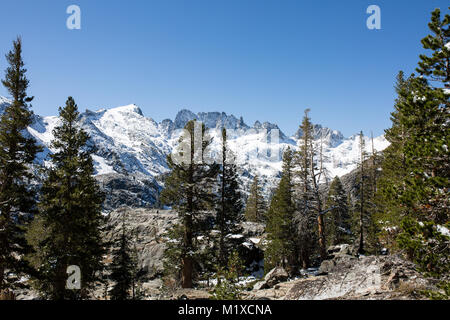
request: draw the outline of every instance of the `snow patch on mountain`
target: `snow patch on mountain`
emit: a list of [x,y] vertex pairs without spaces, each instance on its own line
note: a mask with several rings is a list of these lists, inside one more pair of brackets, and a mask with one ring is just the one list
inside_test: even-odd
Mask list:
[[11,101],[8,99],[2,96],[0,96],[0,115],[3,114],[5,108],[10,104],[11,104]]
[[[327,147],[323,150],[324,166],[328,174],[329,178],[333,179],[336,175],[340,177],[356,169],[360,158],[359,139],[359,135],[354,135],[347,139],[343,139],[341,143],[334,147]],[[374,152],[379,152],[385,149],[389,144],[389,143],[384,136],[380,136],[373,139]],[[370,137],[364,136],[365,146],[365,151],[371,154],[372,150],[372,142]]]
[[[184,109],[177,114],[174,120],[166,119],[158,123],[151,118],[144,116],[142,110],[137,106],[133,104],[119,107],[94,111],[88,110],[80,114],[79,124],[90,136],[90,144],[95,146],[97,150],[93,158],[97,176],[116,174],[131,177],[135,180],[155,179],[162,186],[161,176],[169,172],[166,158],[175,148],[181,130],[188,121],[195,119],[201,121],[210,129],[209,133],[213,139],[211,150],[212,154],[220,154],[221,135],[220,128],[227,128],[229,146],[236,156],[236,162],[241,175],[243,190],[248,191],[252,178],[257,174],[263,183],[266,194],[275,186],[280,176],[282,164],[282,154],[287,147],[297,150],[302,133],[301,128],[291,137],[285,135],[276,124],[256,121],[253,126],[247,125],[243,119],[221,112],[203,112],[197,113]],[[359,136],[355,135],[345,139],[339,131],[315,125],[313,129],[313,136],[317,145],[321,144],[325,168],[329,179],[346,174],[355,169],[359,158]],[[37,159],[44,164],[48,158],[48,154],[55,151],[51,149],[52,131],[61,122],[56,116],[42,117],[35,115],[33,123],[28,129],[29,134],[35,137],[39,144],[44,145],[44,150]],[[389,145],[384,136],[373,138],[375,151],[381,151]],[[0,115],[11,101],[0,96]],[[370,138],[365,137],[366,147],[371,148]]]

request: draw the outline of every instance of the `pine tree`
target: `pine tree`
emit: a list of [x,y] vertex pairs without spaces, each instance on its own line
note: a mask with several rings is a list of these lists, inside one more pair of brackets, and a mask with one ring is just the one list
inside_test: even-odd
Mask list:
[[289,147],[284,153],[283,158],[283,168],[282,177],[276,190],[271,200],[270,206],[267,215],[266,231],[268,235],[268,243],[264,255],[264,265],[266,273],[276,266],[281,266],[285,268],[295,269],[296,265],[295,244],[294,234],[295,229],[294,222],[293,184],[293,160],[294,154]]
[[111,271],[110,278],[114,283],[113,289],[110,291],[111,300],[129,300],[132,296],[131,291],[134,287],[135,278],[137,266],[133,255],[130,236],[126,220],[126,213],[123,213],[122,218],[121,233],[115,243],[116,247],[113,252],[112,258],[113,260],[110,267]]
[[331,209],[326,215],[326,223],[328,243],[334,245],[345,243],[349,243],[350,239],[350,227],[351,225],[348,204],[348,197],[339,178],[336,176],[331,184],[326,205],[327,209]]
[[201,214],[207,210],[213,208],[214,198],[213,188],[216,183],[219,166],[207,160],[207,149],[211,143],[211,139],[207,136],[205,125],[191,120],[186,124],[184,133],[180,138],[180,142],[175,151],[168,159],[168,164],[171,169],[171,174],[166,178],[165,188],[162,192],[161,197],[162,202],[173,207],[179,215],[181,222],[173,227],[169,232],[170,241],[165,255],[166,265],[175,271],[180,272],[182,288],[191,288],[193,284],[193,278],[195,265],[199,257],[199,247],[198,242],[201,235],[207,234],[209,230],[205,230],[205,224],[202,223]]
[[445,108],[446,98],[441,90],[429,87],[425,79],[412,76],[405,80],[398,79],[397,90],[398,96],[392,118],[392,127],[386,131],[386,138],[391,144],[384,152],[382,167],[383,171],[377,194],[379,198],[378,205],[381,212],[379,216],[382,223],[384,237],[392,249],[396,249],[398,245],[406,250],[410,258],[419,262],[426,269],[432,270],[438,266],[425,261],[424,256],[436,257],[433,251],[439,251],[440,245],[436,245],[434,250],[424,250],[416,246],[418,238],[433,238],[429,228],[421,227],[419,223],[445,223],[448,219],[448,201],[442,191],[448,188],[448,151],[444,148],[448,141],[448,130],[445,125]]
[[363,133],[361,130],[359,137],[360,158],[358,164],[358,178],[359,182],[357,186],[358,197],[354,207],[353,215],[353,234],[358,237],[358,253],[363,254],[367,252],[377,253],[378,247],[377,229],[375,223],[375,211],[374,194],[372,187],[376,181],[376,177],[372,178],[372,171],[370,168],[371,161],[366,150],[365,142]]
[[218,231],[217,249],[218,247],[217,258],[218,264],[223,267],[227,265],[229,255],[237,244],[230,236],[234,234],[238,234],[242,232],[242,228],[240,227],[240,223],[243,219],[243,208],[242,197],[239,188],[239,179],[233,153],[228,148],[226,138],[226,129],[222,128],[222,150],[221,157],[222,163],[219,174],[219,184],[220,188],[216,206],[216,227]]
[[244,268],[243,263],[239,256],[239,254],[235,249],[230,255],[227,266],[219,268],[217,274],[217,284],[212,292],[212,300],[239,300],[241,297],[242,285],[239,284],[239,278]]
[[131,267],[132,290],[132,294],[131,298],[134,300],[143,300],[146,296],[146,291],[144,287],[143,288],[143,283],[141,279],[140,280],[141,271],[139,267],[139,251],[137,245],[140,241],[138,231],[135,231],[130,237],[130,242],[132,239],[133,245],[130,244],[130,251],[131,263],[132,269]]
[[441,12],[439,8],[437,8],[432,12],[431,21],[428,25],[432,33],[421,40],[424,49],[431,50],[433,51],[432,55],[428,56],[424,54],[420,54],[420,60],[418,64],[417,72],[422,75],[428,77],[429,80],[434,81],[441,82],[444,87],[450,88],[450,48],[448,44],[450,43],[450,16],[448,13],[441,21]]
[[[449,95],[441,88],[449,86],[449,50],[445,46],[449,40],[449,14],[441,21],[439,8],[433,12],[429,27],[433,33],[422,40],[423,48],[433,50],[432,56],[421,55],[418,70],[422,77],[410,76],[406,81],[400,76],[397,82],[397,92],[398,96],[392,118],[392,127],[386,131],[386,137],[391,144],[385,152],[383,164],[383,174],[378,192],[381,200],[387,200],[380,207],[389,213],[384,216],[384,225],[392,225],[397,231],[395,241],[398,246],[407,253],[408,258],[418,263],[420,269],[438,277],[448,272],[450,263],[449,237],[442,234],[439,230],[439,225],[448,225],[450,211],[448,201],[450,162],[448,146],[450,142],[449,115]],[[429,80],[440,82],[434,87],[430,87]],[[394,192],[394,196],[388,194]]]
[[[405,164],[409,173],[403,181],[404,187],[400,200],[407,213],[400,226],[400,233],[398,237],[399,246],[406,251],[409,258],[417,263],[422,270],[436,277],[440,277],[450,271],[450,238],[442,233],[439,229],[443,224],[450,228],[448,195],[450,176],[450,155],[448,147],[450,142],[449,113],[450,102],[449,98],[450,78],[450,48],[448,47],[450,32],[449,28],[450,17],[447,13],[441,22],[440,10],[436,9],[432,14],[431,21],[428,25],[432,33],[422,40],[423,49],[433,50],[432,56],[421,55],[417,70],[422,77],[416,78],[412,76],[410,90],[405,90],[402,100],[399,106],[404,116],[402,123],[411,131],[404,144]],[[432,88],[428,81],[439,82]],[[442,87],[448,88],[445,92]]]
[[[436,224],[444,224],[449,222],[449,210],[448,197],[445,190],[449,189],[450,155],[447,146],[450,141],[450,130],[447,125],[448,117],[444,110],[448,99],[441,90],[432,89],[423,78],[413,78],[411,86],[411,91],[401,106],[405,115],[404,124],[410,128],[414,128],[406,141],[404,148],[406,166],[409,172],[403,181],[405,186],[399,198],[407,213],[407,218],[402,225],[402,229],[407,238],[414,234],[419,238],[423,237],[422,232],[431,241],[434,237],[424,229],[419,228],[417,234],[410,226],[416,224],[407,219],[413,219],[421,223],[430,222],[437,228]],[[431,257],[440,256],[447,250],[442,251],[439,244],[427,251],[427,255]],[[439,273],[440,267],[434,263],[427,263],[426,269],[430,272]],[[416,253],[409,256],[415,261],[423,261],[423,253]],[[410,243],[404,239],[399,243],[403,248],[408,247]]]
[[378,183],[378,187],[376,195],[377,199],[377,218],[382,224],[381,236],[385,245],[392,250],[396,247],[396,238],[398,234],[398,223],[407,213],[406,207],[402,203],[401,196],[405,190],[406,186],[405,182],[409,172],[406,162],[405,146],[410,135],[413,129],[405,125],[405,119],[407,115],[403,113],[402,105],[410,92],[411,88],[412,77],[405,79],[404,73],[401,70],[398,75],[395,87],[397,94],[394,110],[391,114],[392,127],[385,131],[385,138],[391,144],[383,151],[382,160],[382,174]]
[[[57,151],[50,156],[52,165],[47,171],[47,177],[42,186],[42,197],[40,205],[40,213],[38,221],[42,229],[43,237],[32,244],[36,251],[31,257],[40,273],[36,283],[43,296],[53,299],[83,299],[88,297],[89,292],[103,267],[102,259],[105,252],[100,233],[104,221],[101,212],[101,208],[104,198],[94,177],[94,167],[91,155],[94,150],[87,145],[89,135],[77,125],[79,113],[73,97],[69,97],[64,108],[59,107],[59,113],[61,124],[53,130],[54,138],[51,147]],[[66,270],[69,265],[77,265],[81,271],[81,291],[65,289],[67,276]]]
[[303,267],[308,267],[310,263],[310,259],[317,247],[322,259],[326,259],[326,241],[325,237],[324,212],[322,209],[322,201],[319,190],[319,184],[322,175],[317,158],[320,154],[314,144],[313,137],[313,127],[308,114],[310,110],[306,109],[301,126],[300,127],[303,133],[301,139],[296,161],[297,167],[297,175],[299,183],[297,185],[297,205],[298,213],[296,214],[298,238],[297,243],[299,250],[300,259]]
[[[432,51],[431,57],[420,55],[420,61],[417,70],[422,77],[412,80],[411,91],[406,93],[406,98],[401,104],[402,112],[408,116],[404,118],[405,125],[415,129],[405,145],[406,161],[408,166],[412,168],[415,176],[414,181],[414,187],[410,189],[409,198],[410,202],[421,202],[420,198],[425,199],[425,203],[420,204],[420,213],[425,215],[428,219],[438,223],[448,222],[449,214],[448,196],[444,194],[449,185],[450,160],[448,147],[450,140],[449,116],[450,98],[450,47],[450,15],[448,14],[441,20],[440,10],[436,9],[432,14],[431,21],[428,25],[432,33],[422,40],[423,49]],[[438,82],[438,86],[432,88],[429,81]],[[448,88],[444,93],[443,87]]]
[[13,49],[5,56],[9,65],[6,71],[5,78],[2,83],[12,97],[12,102],[5,110],[0,120],[0,249],[0,290],[9,287],[14,280],[9,276],[13,275],[17,278],[22,274],[32,272],[23,257],[30,249],[25,240],[25,231],[24,226],[27,221],[36,211],[35,194],[29,187],[33,175],[30,170],[36,155],[40,150],[33,138],[25,134],[24,130],[32,123],[32,113],[29,109],[33,97],[27,97],[27,89],[30,81],[26,78],[26,70],[22,57],[22,40],[18,38],[13,43]]
[[258,222],[262,222],[264,217],[265,204],[261,189],[259,177],[255,174],[252,185],[251,185],[249,197],[248,197],[245,210],[245,216],[247,221]]
[[365,253],[364,248],[364,218],[366,214],[365,209],[365,197],[364,199],[365,193],[365,164],[366,158],[365,145],[363,133],[361,130],[360,135],[360,146],[359,144],[360,152],[360,157],[359,168],[360,166],[359,174],[360,178],[359,189],[359,203],[358,201],[359,207],[359,240],[358,253],[363,254]]

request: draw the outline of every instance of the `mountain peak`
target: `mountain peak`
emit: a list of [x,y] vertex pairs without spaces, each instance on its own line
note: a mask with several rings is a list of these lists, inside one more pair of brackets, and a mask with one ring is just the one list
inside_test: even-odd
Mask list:
[[214,111],[215,112],[200,112],[196,114],[191,111],[186,109],[181,109],[177,114],[174,123],[176,128],[183,128],[187,122],[195,119],[204,123],[207,128],[219,128],[224,127],[228,129],[249,128],[244,122],[242,118],[238,119],[232,114],[228,115],[227,113]]
[[0,97],[0,106],[4,105],[8,105],[12,103],[13,102],[9,99],[5,97],[1,96]]
[[135,104],[128,104],[130,105],[121,106],[109,109],[108,110],[109,112],[113,112],[130,113],[135,113],[141,115],[139,116],[143,116],[143,113],[141,109]]
[[188,121],[189,122],[191,120],[197,119],[197,115],[195,114],[191,111],[187,109],[181,109],[177,114],[175,118],[174,125],[175,123],[175,128],[179,129],[184,128],[184,127]]
[[[331,129],[323,126],[319,124],[315,124],[313,127],[313,138],[316,140],[322,140],[324,144],[330,147],[336,147],[340,144],[341,144],[344,139],[343,135],[340,131]],[[301,128],[300,127],[294,135],[294,139],[299,139],[303,136],[303,132]]]

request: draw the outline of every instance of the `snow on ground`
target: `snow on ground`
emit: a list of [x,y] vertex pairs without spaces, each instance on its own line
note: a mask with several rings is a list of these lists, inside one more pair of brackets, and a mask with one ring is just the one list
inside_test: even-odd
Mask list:
[[[336,176],[342,176],[357,168],[357,164],[360,159],[359,135],[353,135],[334,148],[326,148],[324,151],[324,166],[328,172],[329,178],[333,178]],[[385,149],[390,143],[382,136],[373,139],[374,148],[375,152],[379,152]],[[369,154],[371,154],[372,142],[370,137],[364,136],[365,146],[365,151]]]
[[36,117],[34,122],[27,130],[39,141],[48,148],[50,148],[50,145],[53,138],[53,130],[61,123],[58,117],[54,116],[47,117]]
[[437,228],[439,232],[443,235],[448,236],[446,237],[450,237],[450,233],[449,229],[444,226],[441,225],[437,225]]
[[92,157],[94,161],[95,169],[96,170],[95,174],[98,175],[113,173],[115,172],[112,166],[108,165],[105,160],[105,159],[96,155],[93,155]]

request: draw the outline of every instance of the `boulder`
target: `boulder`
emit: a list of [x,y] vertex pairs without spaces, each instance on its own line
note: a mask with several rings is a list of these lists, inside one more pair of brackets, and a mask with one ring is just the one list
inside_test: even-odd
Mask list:
[[267,273],[264,279],[268,287],[272,287],[276,284],[287,280],[289,276],[287,272],[284,268],[280,267],[276,267]]
[[340,244],[338,245],[330,246],[327,250],[328,255],[332,258],[339,256],[345,255],[356,256],[357,254],[357,250],[355,247],[348,244]]
[[357,255],[355,247],[348,244],[341,244],[337,245],[331,246],[327,249],[328,259],[323,261],[320,266],[317,275],[325,275],[329,273],[337,271],[336,269],[341,269],[345,268],[350,267],[353,262],[353,260],[357,259]]
[[336,265],[336,264],[335,260],[324,260],[321,264],[318,271],[318,275],[325,275],[329,273],[333,270]]
[[426,289],[431,289],[433,284],[416,271],[414,264],[404,260],[397,256],[371,256],[355,258],[346,254],[331,260],[326,260],[322,263],[321,268],[324,272],[328,271],[328,275],[301,279],[293,282],[284,299],[359,299],[413,299],[415,292]]
[[253,287],[253,290],[259,290],[269,288],[269,287],[266,282],[267,281],[261,281],[257,282]]

